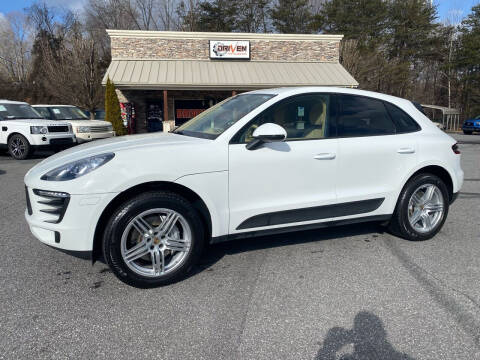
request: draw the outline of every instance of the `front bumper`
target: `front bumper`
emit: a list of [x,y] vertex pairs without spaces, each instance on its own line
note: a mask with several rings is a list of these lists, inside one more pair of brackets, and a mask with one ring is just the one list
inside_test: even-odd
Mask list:
[[463,125],[462,128],[462,130],[467,131],[471,131],[480,132],[480,126],[471,126]]
[[94,140],[99,139],[109,138],[115,136],[115,131],[108,131],[110,132],[94,133],[76,133],[77,143],[81,143]]
[[41,134],[37,134],[31,135],[30,144],[35,147],[40,147],[63,146],[70,146],[76,144],[75,135],[66,133],[62,133],[60,134],[47,134],[43,135]]
[[96,226],[103,210],[118,193],[114,193],[83,195],[71,195],[67,206],[60,222],[56,223],[51,220],[56,220],[55,215],[41,210],[52,208],[43,202],[45,199],[35,194],[31,188],[27,188],[27,205],[30,199],[30,205],[25,212],[25,217],[31,231],[34,236],[43,243],[66,251],[83,253],[92,251],[93,247],[93,240]]

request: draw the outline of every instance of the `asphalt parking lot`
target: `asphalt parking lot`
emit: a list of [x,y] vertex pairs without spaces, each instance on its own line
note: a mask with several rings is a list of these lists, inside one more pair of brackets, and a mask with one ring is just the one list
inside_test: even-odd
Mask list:
[[244,240],[211,246],[189,278],[171,286],[147,290],[136,289],[119,282],[105,265],[75,258],[43,245],[31,235],[24,220],[24,198],[23,175],[42,158],[14,162],[6,154],[0,154],[0,345],[0,359],[91,359],[95,358],[126,359],[138,358],[181,359],[480,359],[480,136],[455,135],[460,140],[465,181],[460,197],[452,206],[445,227],[432,241],[410,242],[386,234],[377,224],[365,224]]

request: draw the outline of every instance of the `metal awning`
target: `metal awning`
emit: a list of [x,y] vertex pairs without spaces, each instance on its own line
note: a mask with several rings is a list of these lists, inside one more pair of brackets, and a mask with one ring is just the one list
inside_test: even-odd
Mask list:
[[339,63],[315,62],[282,62],[260,61],[231,61],[190,60],[113,59],[103,79],[104,85],[108,76],[119,89],[159,89],[168,90],[172,89],[181,90],[201,89],[220,90],[249,90],[265,88],[292,86],[330,86],[355,87],[359,84]]
[[[436,105],[422,104],[421,105],[424,109],[428,109],[432,110],[432,116],[431,120],[435,122],[442,123],[444,130],[456,130],[460,129],[460,110],[453,108],[445,107]],[[440,119],[436,119],[436,110],[439,110],[442,114]]]
[[460,110],[454,108],[450,108],[436,105],[422,104],[421,105],[422,107],[436,110],[440,110],[444,115],[453,115],[460,114]]

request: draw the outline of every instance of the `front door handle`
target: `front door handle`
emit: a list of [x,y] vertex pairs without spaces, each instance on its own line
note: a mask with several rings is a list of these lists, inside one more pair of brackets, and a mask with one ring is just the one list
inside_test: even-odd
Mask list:
[[410,154],[415,153],[415,149],[413,148],[401,148],[397,150],[397,153],[402,154]]
[[320,153],[316,155],[315,154],[314,159],[319,160],[330,160],[335,159],[336,155],[335,153]]

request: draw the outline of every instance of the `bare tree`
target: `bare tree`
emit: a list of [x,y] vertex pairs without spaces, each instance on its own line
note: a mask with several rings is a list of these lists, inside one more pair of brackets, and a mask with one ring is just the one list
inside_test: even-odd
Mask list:
[[29,23],[27,18],[24,14],[17,12],[13,12],[4,17],[0,18],[0,68],[8,80],[18,85],[25,85],[31,70],[31,49],[33,41],[33,35],[32,28]]
[[198,26],[198,0],[181,0],[176,9],[176,24],[175,28],[180,31],[196,31]]
[[176,0],[163,0],[158,2],[159,8],[158,16],[159,15],[161,21],[162,27],[160,30],[173,30],[175,26],[175,10]]
[[43,71],[47,78],[46,88],[56,99],[62,103],[75,105],[93,111],[101,105],[103,97],[103,90],[101,84],[102,75],[104,70],[102,66],[98,50],[93,39],[89,37],[83,30],[81,24],[77,22],[73,26],[69,36],[64,38],[58,50],[54,51],[50,45],[46,42],[41,43],[42,60]]
[[129,2],[130,13],[136,24],[139,29],[148,30],[158,30],[158,22],[155,15],[155,6],[156,2],[153,0],[135,0]]

